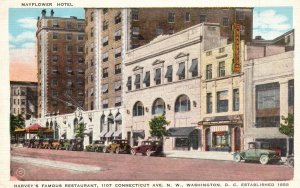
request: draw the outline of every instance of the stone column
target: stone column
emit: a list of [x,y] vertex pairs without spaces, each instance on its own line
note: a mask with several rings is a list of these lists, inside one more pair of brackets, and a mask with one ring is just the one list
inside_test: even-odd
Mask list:
[[[280,83],[280,117],[283,116],[287,117],[288,115],[288,81],[286,80],[281,82]],[[283,123],[283,120],[281,120],[281,123]]]

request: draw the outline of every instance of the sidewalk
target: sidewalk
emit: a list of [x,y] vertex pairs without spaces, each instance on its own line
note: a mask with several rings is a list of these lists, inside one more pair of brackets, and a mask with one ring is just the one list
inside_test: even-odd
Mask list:
[[225,152],[207,151],[203,152],[205,151],[164,151],[164,153],[166,157],[177,158],[188,158],[199,159],[218,160],[223,160],[232,161],[233,159],[233,153]]

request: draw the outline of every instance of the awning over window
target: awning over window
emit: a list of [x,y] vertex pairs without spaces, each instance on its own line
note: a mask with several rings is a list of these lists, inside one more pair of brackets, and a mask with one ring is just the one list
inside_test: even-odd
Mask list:
[[198,66],[198,61],[193,61],[191,66],[189,70],[189,72],[197,72]]
[[143,83],[149,83],[150,81],[150,72],[146,72],[146,74],[144,78]]
[[104,137],[104,136],[107,132],[108,131],[104,130],[100,133],[100,137]]
[[140,84],[140,75],[139,74],[135,76],[135,80],[134,84],[136,85]]
[[115,121],[121,121],[122,120],[122,116],[119,112],[119,114],[117,114],[116,118],[115,116]]
[[103,84],[101,90],[102,92],[103,93],[107,92],[108,88],[108,84],[104,84],[104,86]]
[[133,134],[132,137],[135,138],[139,138],[144,139],[145,137],[145,131],[143,130],[133,130]]
[[113,137],[118,137],[122,134],[122,130],[116,130],[118,131],[114,132]]
[[93,129],[92,131],[92,129],[88,129],[84,131],[84,134],[88,135],[92,134]]
[[109,132],[105,134],[105,136],[106,138],[111,137],[112,137],[112,136],[114,132],[115,131],[111,130]]
[[155,74],[154,80],[157,81],[155,80],[160,80],[161,78],[161,69],[157,69],[155,73]]
[[172,76],[173,69],[172,66],[168,66],[167,71],[165,75],[165,78],[171,78]]
[[121,81],[117,81],[116,83],[115,81],[115,90],[117,90],[121,88],[122,82]]
[[127,87],[130,87],[132,85],[131,81],[132,83],[132,78],[130,77],[129,76],[126,84]]
[[195,130],[195,127],[172,127],[174,128],[169,128],[167,132],[168,132],[169,136],[175,136],[173,137],[179,136],[183,136],[188,137],[193,130]]
[[180,76],[184,74],[185,69],[185,65],[186,64],[183,63],[179,64],[179,68],[177,72],[177,75]]

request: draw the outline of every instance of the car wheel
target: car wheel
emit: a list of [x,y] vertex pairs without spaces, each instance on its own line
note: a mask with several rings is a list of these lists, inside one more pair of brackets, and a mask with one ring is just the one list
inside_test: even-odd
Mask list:
[[131,153],[132,155],[136,155],[136,150],[135,149],[131,149]]
[[115,151],[116,154],[119,154],[120,152],[120,148],[118,146]]
[[241,161],[241,157],[240,154],[235,154],[234,157],[234,161],[236,162],[240,162]]
[[146,152],[146,156],[151,156],[151,152],[152,153],[150,149],[149,148]]
[[269,157],[266,155],[261,155],[260,160],[259,160],[261,164],[265,165],[266,164],[269,162]]
[[291,158],[287,159],[287,165],[292,168],[294,167],[294,158]]

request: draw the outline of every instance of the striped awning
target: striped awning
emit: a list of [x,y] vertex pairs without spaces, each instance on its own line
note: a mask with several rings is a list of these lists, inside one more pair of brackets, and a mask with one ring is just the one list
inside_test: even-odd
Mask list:
[[219,132],[228,131],[228,126],[226,125],[223,125],[219,126],[211,126],[210,128],[211,132]]
[[104,136],[107,132],[108,131],[104,130],[100,133],[100,137],[104,137]]

